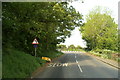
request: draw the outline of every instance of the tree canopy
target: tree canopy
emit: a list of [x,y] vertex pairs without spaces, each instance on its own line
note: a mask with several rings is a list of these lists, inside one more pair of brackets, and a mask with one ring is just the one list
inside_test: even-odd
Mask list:
[[104,49],[117,50],[118,48],[118,28],[117,30],[118,25],[115,23],[113,18],[108,14],[107,15],[106,10],[104,10],[105,12],[101,12],[103,11],[99,8],[97,8],[95,9],[88,14],[86,20],[88,21],[81,27],[80,31],[82,32],[82,37],[87,43],[87,48],[91,50],[91,49],[95,49],[99,48],[100,49]]
[[[3,22],[2,26],[3,26],[2,30],[3,40],[2,45],[3,43],[3,48],[13,48],[25,51],[33,55],[34,51],[33,45],[31,44],[34,38],[38,38],[37,39],[40,44],[38,46],[39,51],[37,52],[40,53],[47,52],[51,50],[55,50],[56,48],[56,44],[58,44],[62,42],[64,42],[66,37],[70,37],[71,33],[72,30],[76,27],[81,25],[80,22],[81,24],[82,15],[78,12],[71,6],[70,7],[66,6],[69,4],[66,2],[60,2],[62,3],[56,2],[23,2],[25,3],[19,2],[5,2],[3,3],[2,4],[2,16],[2,22]],[[41,55],[43,54],[39,54]]]

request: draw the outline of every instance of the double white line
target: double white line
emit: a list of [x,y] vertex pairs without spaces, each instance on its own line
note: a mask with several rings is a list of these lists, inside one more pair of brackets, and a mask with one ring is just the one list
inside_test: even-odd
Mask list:
[[[82,71],[83,73],[83,71],[79,64],[78,63],[77,59],[76,62],[81,73]],[[75,53],[75,57],[76,59],[76,55]]]

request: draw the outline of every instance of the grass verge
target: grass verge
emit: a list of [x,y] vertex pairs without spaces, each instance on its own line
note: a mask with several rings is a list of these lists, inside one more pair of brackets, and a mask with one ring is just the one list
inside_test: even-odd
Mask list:
[[119,53],[115,51],[108,50],[104,49],[97,49],[95,50],[89,51],[89,53],[91,53],[93,55],[101,57],[101,58],[114,60],[119,62],[120,60],[120,56],[119,58],[120,53]]
[[[3,65],[2,70],[2,76],[3,80],[5,80],[9,78],[13,79],[11,80],[15,80],[19,79],[18,80],[22,79],[22,80],[31,76],[34,71],[38,68],[43,66],[46,62],[46,61],[41,59],[40,57],[36,57],[32,56],[31,55],[24,52],[13,49],[7,49],[3,51],[3,55],[2,60],[3,62],[2,67]],[[51,52],[47,55],[46,56],[50,57],[52,59],[57,57],[63,54],[62,52],[57,52],[59,51],[53,52],[55,51]]]
[[3,65],[2,70],[3,70],[2,72],[2,76],[3,80],[5,78],[25,78],[30,76],[33,71],[37,68],[41,66],[46,62],[40,59],[41,58],[36,58],[32,56],[21,51],[16,50],[12,49],[7,49],[7,51],[3,52],[3,58],[2,56],[3,61],[2,59],[3,62],[2,67]]

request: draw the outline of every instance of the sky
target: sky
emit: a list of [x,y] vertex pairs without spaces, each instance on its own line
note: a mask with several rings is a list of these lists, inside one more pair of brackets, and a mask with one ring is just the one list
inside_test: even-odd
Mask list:
[[[77,10],[75,11],[79,11],[83,16],[83,17],[85,21],[85,16],[90,13],[88,12],[97,6],[105,7],[111,10],[111,17],[115,19],[113,20],[117,23],[115,24],[118,24],[118,3],[120,0],[83,0],[84,2],[83,4],[81,0],[77,1],[75,1],[69,4],[71,5]],[[60,43],[63,44],[64,44],[68,46],[72,44],[76,46],[80,45],[82,47],[86,47],[86,42],[82,39],[82,35],[79,31],[79,28],[74,28],[76,29],[72,31],[72,34],[70,38],[66,38],[65,43]]]

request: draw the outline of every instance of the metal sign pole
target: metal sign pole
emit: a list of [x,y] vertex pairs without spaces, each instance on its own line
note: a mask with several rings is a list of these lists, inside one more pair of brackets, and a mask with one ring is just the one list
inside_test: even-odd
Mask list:
[[35,58],[36,56],[36,47],[35,49]]

